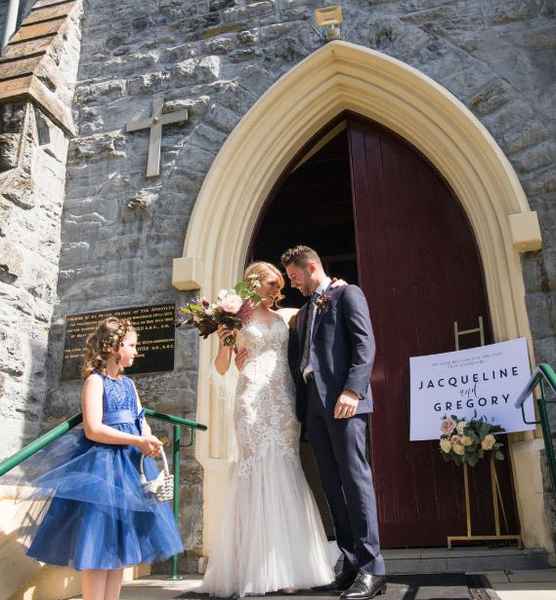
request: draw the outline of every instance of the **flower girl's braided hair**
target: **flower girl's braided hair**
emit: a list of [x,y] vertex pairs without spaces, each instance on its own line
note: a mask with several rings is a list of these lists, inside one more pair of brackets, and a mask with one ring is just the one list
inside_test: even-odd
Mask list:
[[109,317],[100,322],[95,332],[87,338],[83,365],[81,371],[83,379],[85,379],[96,370],[105,375],[107,362],[113,350],[118,350],[126,334],[135,330],[130,320],[113,317]]

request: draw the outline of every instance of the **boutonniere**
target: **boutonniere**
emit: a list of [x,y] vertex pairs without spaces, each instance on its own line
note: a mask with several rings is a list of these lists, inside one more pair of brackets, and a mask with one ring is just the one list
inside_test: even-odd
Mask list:
[[330,307],[331,301],[330,297],[323,293],[316,298],[315,303],[316,308],[318,313],[325,313]]

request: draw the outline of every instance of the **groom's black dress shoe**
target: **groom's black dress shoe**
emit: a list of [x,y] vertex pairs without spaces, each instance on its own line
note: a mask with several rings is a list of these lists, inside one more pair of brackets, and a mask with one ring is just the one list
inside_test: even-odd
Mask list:
[[384,575],[380,576],[370,574],[363,571],[359,571],[351,587],[341,594],[341,600],[369,600],[379,595],[386,593],[386,578]]
[[353,583],[357,575],[357,571],[351,571],[349,572],[343,572],[336,576],[335,580],[329,584],[312,588],[312,590],[317,591],[337,591],[335,590],[343,591],[348,589]]

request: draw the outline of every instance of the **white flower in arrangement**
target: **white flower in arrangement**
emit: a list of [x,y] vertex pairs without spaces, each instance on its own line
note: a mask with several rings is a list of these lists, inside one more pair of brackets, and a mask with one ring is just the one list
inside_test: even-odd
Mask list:
[[241,308],[243,304],[243,299],[237,294],[232,292],[226,295],[219,301],[218,305],[224,312],[229,313],[233,315],[237,314]]
[[452,448],[452,444],[449,439],[445,438],[444,438],[440,440],[440,446],[442,451],[446,454],[450,452]]
[[481,443],[481,446],[483,450],[487,450],[487,451],[492,449],[496,442],[494,435],[490,434],[487,434],[483,439]]
[[466,421],[464,420],[462,420],[457,423],[456,430],[459,435],[463,435],[464,434],[464,430],[466,425]]
[[224,299],[230,292],[229,290],[225,289],[221,289],[218,294],[217,297],[217,303]]

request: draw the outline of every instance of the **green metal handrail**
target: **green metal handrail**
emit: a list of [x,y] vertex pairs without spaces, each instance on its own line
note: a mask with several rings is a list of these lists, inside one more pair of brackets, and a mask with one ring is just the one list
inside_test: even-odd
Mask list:
[[[556,459],[554,447],[554,442],[550,425],[547,408],[547,404],[556,404],[556,399],[545,399],[545,386],[549,387],[554,395],[556,392],[556,373],[550,365],[542,362],[535,370],[525,389],[520,394],[515,403],[515,408],[521,408],[523,420],[527,424],[540,424],[542,429],[546,454],[553,487],[553,493],[556,494]],[[537,421],[528,421],[525,415],[524,404],[525,400],[531,395],[538,385],[540,388],[540,397],[536,397],[540,419]]]
[[[191,447],[195,441],[195,434],[196,430],[206,431],[208,426],[190,420],[145,408],[145,415],[173,425],[173,445],[172,449],[173,463],[174,485],[173,511],[176,522],[179,528],[180,500],[180,461],[181,439],[181,427],[187,427],[190,431],[190,440],[182,447]],[[0,477],[8,472],[63,435],[82,422],[82,412],[69,418],[27,445],[17,452],[0,463]],[[179,555],[174,555],[172,559],[171,579],[180,579],[178,572],[178,563]]]

